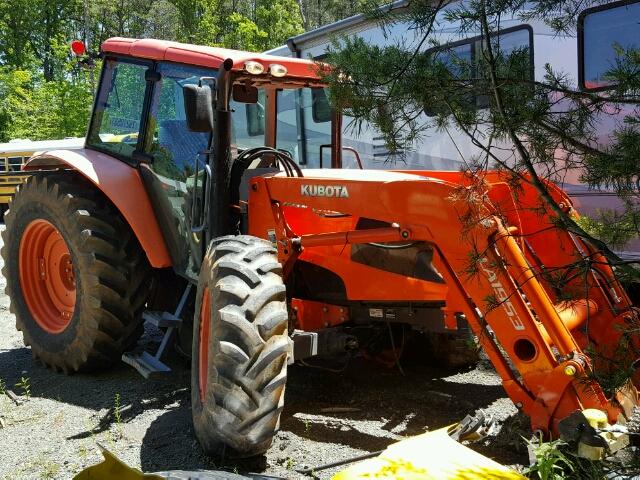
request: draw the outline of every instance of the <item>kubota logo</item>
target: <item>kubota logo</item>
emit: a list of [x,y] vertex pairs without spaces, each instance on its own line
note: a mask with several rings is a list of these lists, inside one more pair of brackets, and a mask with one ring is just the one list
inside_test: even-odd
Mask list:
[[509,318],[515,330],[520,331],[525,329],[525,327],[518,315],[513,305],[510,300],[506,290],[502,284],[498,279],[495,271],[488,268],[485,264],[488,264],[488,259],[485,257],[479,260],[480,267],[484,272],[494,291],[496,299],[501,305]]
[[349,198],[348,190],[346,186],[335,185],[301,185],[301,195],[304,196],[324,197],[341,198]]

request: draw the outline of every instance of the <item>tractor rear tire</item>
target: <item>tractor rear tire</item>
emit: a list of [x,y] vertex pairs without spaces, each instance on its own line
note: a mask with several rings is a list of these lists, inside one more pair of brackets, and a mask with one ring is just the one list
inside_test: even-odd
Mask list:
[[10,299],[10,310],[16,316],[16,328],[23,332],[24,344],[31,347],[34,358],[56,371],[67,373],[100,369],[119,361],[123,352],[135,343],[143,331],[141,316],[147,297],[150,271],[146,258],[130,228],[117,211],[95,187],[77,174],[67,172],[32,176],[18,190],[5,216],[6,228],[2,233],[4,244],[1,252],[5,262],[2,272],[7,281],[6,292]]
[[211,456],[248,457],[263,454],[268,449],[279,426],[280,415],[283,408],[289,348],[286,294],[281,265],[277,261],[276,251],[269,241],[246,235],[221,237],[210,244],[201,269],[196,300],[192,356],[192,406],[195,433],[204,451]]

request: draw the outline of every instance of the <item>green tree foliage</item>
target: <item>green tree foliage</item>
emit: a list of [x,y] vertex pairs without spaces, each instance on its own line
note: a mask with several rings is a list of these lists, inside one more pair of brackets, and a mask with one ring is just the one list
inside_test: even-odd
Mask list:
[[302,20],[304,30],[307,31],[335,21],[339,19],[348,17],[362,12],[368,4],[372,3],[371,0],[296,0],[300,16]]
[[359,2],[339,2],[334,0],[54,0],[0,0],[0,142],[15,138],[47,139],[84,135],[96,76],[78,67],[68,48],[72,39],[84,40],[90,51],[97,52],[105,39],[115,36],[156,38],[255,51],[262,51],[284,44],[288,38],[325,23],[332,22],[356,12]]
[[0,70],[0,127],[0,141],[6,141],[17,138],[28,138],[33,140],[61,138],[84,135],[91,105],[92,93],[89,83],[86,78],[66,80],[45,81],[43,75],[27,70],[10,70],[4,67]]

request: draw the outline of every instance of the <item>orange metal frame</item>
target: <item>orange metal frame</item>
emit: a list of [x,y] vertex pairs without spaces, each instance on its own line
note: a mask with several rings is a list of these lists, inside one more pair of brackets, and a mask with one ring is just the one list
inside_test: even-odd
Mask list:
[[[612,353],[621,335],[620,330],[637,313],[608,265],[590,246],[555,225],[552,214],[543,208],[536,191],[526,181],[516,185],[500,172],[486,172],[482,193],[462,172],[352,172],[344,170],[305,170],[305,177],[255,177],[251,182],[249,230],[252,235],[273,239],[274,230],[280,259],[286,275],[299,257],[337,273],[345,283],[348,300],[428,301],[446,299],[444,311],[450,328],[455,314],[463,313],[492,361],[510,398],[531,417],[533,428],[557,436],[557,423],[577,409],[596,408],[606,411],[613,424],[621,413],[628,416],[637,402],[637,390],[630,384],[625,395],[607,398],[599,385],[585,377],[594,364],[584,351],[589,344],[605,355]],[[351,245],[361,242],[424,242],[434,247],[434,265],[445,280],[443,285],[387,272],[350,261]],[[391,227],[357,231],[354,226],[361,216],[388,223]],[[572,265],[587,258],[593,263],[583,274],[571,278]],[[550,185],[552,195],[569,212],[572,206],[567,196],[559,189]],[[324,321],[314,322],[298,315],[299,328],[323,328]],[[569,278],[560,292],[549,278],[564,274]],[[571,292],[576,301],[565,301]],[[512,369],[500,348],[513,364]],[[337,211],[343,215],[325,215]]]
[[158,268],[168,267],[172,265],[170,256],[140,174],[138,170],[121,161],[103,153],[87,149],[78,150],[59,150],[49,151],[31,158],[22,169],[26,171],[42,170],[52,168],[65,168],[75,170],[98,187],[119,210],[131,227],[146,254],[151,266]]

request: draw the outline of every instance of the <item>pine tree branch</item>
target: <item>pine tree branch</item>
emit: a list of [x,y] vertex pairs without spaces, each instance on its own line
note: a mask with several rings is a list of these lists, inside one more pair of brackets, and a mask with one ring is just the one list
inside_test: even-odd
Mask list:
[[[506,116],[501,91],[497,84],[496,65],[492,42],[488,41],[483,53],[488,63],[490,80],[497,111],[505,128],[521,159],[530,178],[530,182],[536,189],[546,203],[558,217],[566,228],[583,238],[587,240],[601,250],[605,257],[613,263],[620,265],[623,260],[616,254],[603,242],[591,236],[564,211],[553,198],[537,173],[530,158],[529,153]],[[486,0],[481,0],[480,18],[482,34],[487,38],[491,38],[486,11]]]

